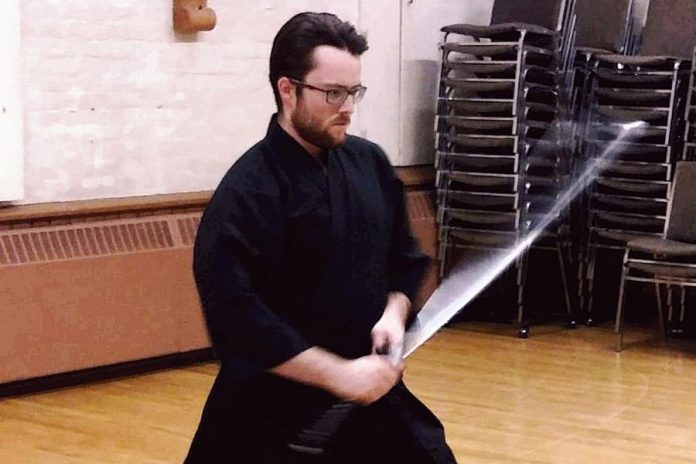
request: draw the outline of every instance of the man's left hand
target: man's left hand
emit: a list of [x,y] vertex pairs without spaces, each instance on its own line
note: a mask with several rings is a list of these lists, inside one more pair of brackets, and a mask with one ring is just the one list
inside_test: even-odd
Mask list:
[[405,331],[405,326],[409,316],[411,308],[411,303],[408,297],[404,294],[400,292],[392,292],[388,295],[388,299],[382,316],[373,328],[371,332],[373,345],[372,349],[373,353],[378,353],[382,354],[387,353],[400,358],[402,350]]

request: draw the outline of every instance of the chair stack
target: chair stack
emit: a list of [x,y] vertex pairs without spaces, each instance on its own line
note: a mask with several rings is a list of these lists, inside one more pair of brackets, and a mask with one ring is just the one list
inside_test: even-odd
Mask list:
[[[629,55],[633,53],[636,40],[635,0],[618,0],[608,3],[603,0],[578,0],[576,8],[577,16],[577,34],[570,104],[574,122],[572,140],[574,165],[575,169],[574,175],[576,179],[581,175],[586,162],[583,143],[585,136],[593,82],[593,72],[596,61],[596,55],[616,54]],[[582,291],[584,279],[584,257],[588,202],[586,196],[582,195],[572,203],[572,223],[576,248],[575,253],[580,264],[577,270],[579,306],[584,307],[584,292]]]
[[695,47],[692,62],[692,67],[689,79],[689,85],[687,93],[686,106],[684,118],[685,123],[684,138],[684,143],[682,159],[688,161],[696,161],[696,49]]
[[[594,56],[598,54],[615,54],[630,55],[634,53],[635,43],[637,39],[634,12],[634,7],[636,0],[618,0],[608,3],[603,0],[578,0],[576,8],[577,16],[577,33],[572,72],[571,106],[573,113],[573,119],[576,123],[586,120],[586,116],[583,112],[587,106],[587,100],[592,82],[591,75],[594,63]],[[577,124],[578,130],[583,131],[581,124]]]
[[[584,165],[601,167],[601,172],[588,189],[586,199],[586,225],[584,239],[584,285],[589,325],[593,322],[594,282],[598,251],[608,249],[623,250],[627,242],[638,238],[659,236],[664,229],[674,164],[681,156],[685,95],[689,80],[690,62],[666,47],[664,40],[665,29],[658,26],[669,19],[659,10],[675,7],[666,0],[651,0],[641,52],[650,56],[594,55],[591,78],[586,104],[582,152]],[[628,130],[624,124],[639,122],[645,123],[640,128]]]
[[[441,72],[436,129],[436,160],[438,196],[438,220],[440,227],[440,276],[446,276],[452,266],[452,252],[456,249],[510,249],[546,218],[560,193],[567,187],[570,177],[570,158],[566,140],[567,125],[563,125],[564,110],[563,93],[569,54],[566,49],[572,42],[573,31],[566,34],[537,25],[516,23],[487,26],[454,25],[443,27]],[[565,301],[570,324],[574,325],[566,270],[570,253],[566,211],[557,214],[553,224],[533,246],[557,252],[565,294]],[[514,273],[517,296],[519,335],[525,338],[529,332],[529,318],[524,309],[527,252],[516,258]],[[575,24],[567,11],[572,5],[560,2],[555,12],[561,25]]]

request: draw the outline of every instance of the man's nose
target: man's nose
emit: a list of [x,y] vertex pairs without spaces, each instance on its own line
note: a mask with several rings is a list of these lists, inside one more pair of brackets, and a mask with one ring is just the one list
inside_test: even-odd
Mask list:
[[348,95],[346,99],[344,101],[339,109],[340,112],[345,113],[353,113],[355,108],[356,103],[355,102],[355,95]]

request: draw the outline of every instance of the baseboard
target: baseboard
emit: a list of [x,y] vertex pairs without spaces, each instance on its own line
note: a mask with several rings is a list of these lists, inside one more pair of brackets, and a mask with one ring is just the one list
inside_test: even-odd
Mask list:
[[57,374],[0,384],[0,398],[10,397],[71,387],[84,384],[100,382],[167,369],[176,368],[204,362],[209,362],[216,359],[212,349],[204,349],[133,361]]

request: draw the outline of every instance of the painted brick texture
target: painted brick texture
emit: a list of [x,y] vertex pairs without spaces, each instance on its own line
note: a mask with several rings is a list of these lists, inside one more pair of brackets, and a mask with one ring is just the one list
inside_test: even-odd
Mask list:
[[272,38],[281,24],[296,12],[330,10],[357,24],[359,11],[358,0],[332,1],[211,0],[209,4],[216,12],[219,21],[214,31],[184,36],[175,35],[171,26],[171,0],[22,0],[21,5],[22,56],[26,190],[25,203],[128,196],[213,189],[231,163],[264,134],[269,117],[275,107],[267,77],[267,63]]

